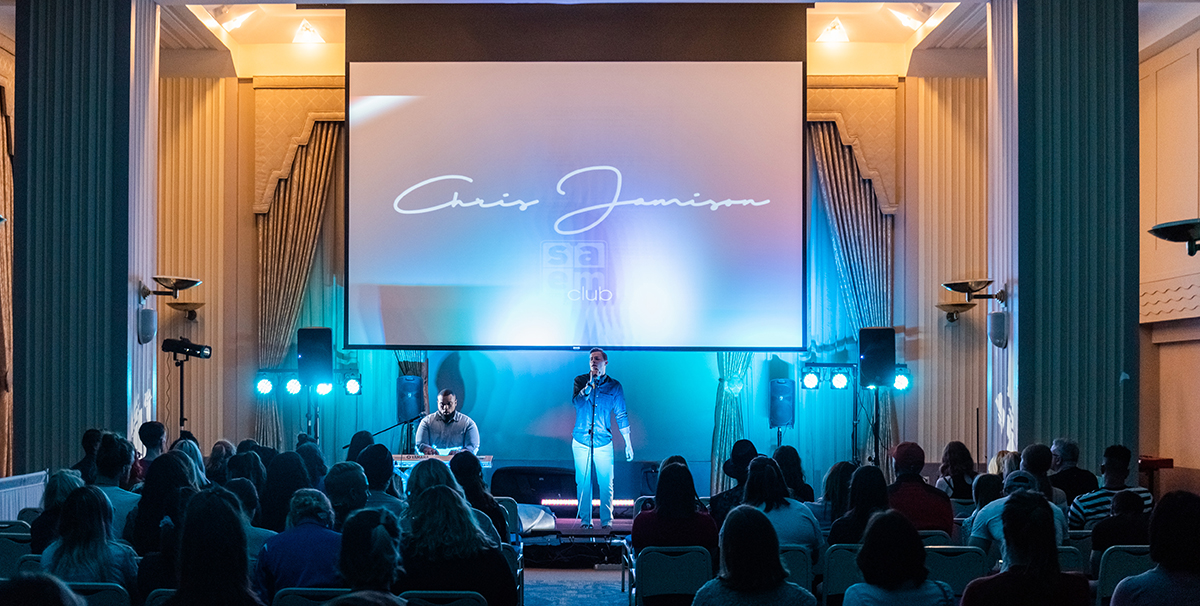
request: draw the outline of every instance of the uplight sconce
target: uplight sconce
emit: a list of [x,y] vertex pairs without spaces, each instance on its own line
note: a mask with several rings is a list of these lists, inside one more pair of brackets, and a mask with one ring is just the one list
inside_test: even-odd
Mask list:
[[1156,225],[1149,230],[1150,234],[1160,239],[1171,242],[1186,242],[1189,256],[1195,256],[1200,250],[1200,218],[1163,223]]
[[849,42],[847,33],[839,18],[835,17],[832,21],[823,31],[817,39],[818,42]]

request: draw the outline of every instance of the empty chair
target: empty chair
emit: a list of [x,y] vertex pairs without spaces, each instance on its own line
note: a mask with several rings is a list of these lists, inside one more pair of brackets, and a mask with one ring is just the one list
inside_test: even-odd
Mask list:
[[1069,530],[1066,545],[1072,546],[1079,550],[1080,554],[1086,555],[1090,553],[1092,549],[1092,539],[1090,530]]
[[17,569],[18,573],[34,574],[42,571],[41,556],[37,554],[22,555],[18,560]]
[[520,520],[517,501],[510,497],[495,496],[495,500],[505,509],[505,519],[510,541],[519,541],[522,530]]
[[813,579],[813,570],[811,554],[805,546],[793,544],[782,544],[780,548],[780,554],[788,570],[787,581],[807,590],[811,590]]
[[635,579],[631,592],[631,598],[634,604],[642,604],[645,598],[663,595],[694,595],[712,576],[712,556],[706,548],[698,546],[687,547],[647,547],[638,554],[635,561]]
[[976,578],[984,576],[988,573],[987,555],[981,548],[962,546],[927,546],[925,547],[926,557],[925,565],[929,572],[929,579],[947,583],[954,590],[955,596],[961,596],[968,583]]
[[284,588],[276,593],[272,602],[272,606],[316,606],[349,592],[349,589],[341,588]]
[[23,539],[17,537],[0,535],[0,578],[10,578],[16,573],[20,557],[31,554],[30,542],[28,536]]
[[1058,549],[1060,570],[1064,572],[1085,572],[1085,562],[1079,550],[1071,546],[1059,546]]
[[144,602],[144,606],[162,606],[175,595],[175,589],[156,589],[149,594]]
[[1153,568],[1155,564],[1150,557],[1150,547],[1142,545],[1118,545],[1111,547],[1105,551],[1101,559],[1098,580],[1097,593],[1098,603],[1102,603],[1106,599],[1111,598],[1118,583],[1125,578],[1143,573]]
[[85,598],[89,606],[131,606],[130,597],[122,585],[112,583],[68,583],[68,587],[77,594]]
[[11,536],[17,538],[23,538],[28,541],[31,530],[30,523],[19,520],[5,520],[0,522],[0,536]]
[[513,545],[509,544],[501,544],[501,550],[509,564],[517,583],[518,595],[518,604],[523,604],[524,582],[523,557]]
[[949,534],[941,530],[923,530],[919,532],[922,542],[926,546],[949,546],[954,545]]
[[465,591],[405,591],[398,596],[407,601],[410,605],[417,606],[433,605],[442,606],[487,606],[487,602],[482,595],[475,592]]
[[826,552],[823,587],[822,604],[828,604],[830,595],[843,595],[849,587],[864,580],[856,561],[861,545],[857,544],[836,544],[830,546]]

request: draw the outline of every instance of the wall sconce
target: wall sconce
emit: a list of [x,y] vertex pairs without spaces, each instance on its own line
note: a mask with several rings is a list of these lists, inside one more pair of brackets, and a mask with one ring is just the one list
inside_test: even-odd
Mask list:
[[971,302],[969,303],[942,303],[935,306],[939,310],[946,313],[946,320],[951,323],[956,322],[959,318],[959,314],[971,309],[978,304]]
[[153,276],[153,280],[167,290],[152,290],[143,283],[140,284],[139,293],[143,303],[150,295],[163,296],[170,296],[173,298],[178,298],[178,292],[192,288],[202,283],[200,279],[172,276]]
[[1186,242],[1189,256],[1195,256],[1200,250],[1200,218],[1161,223],[1148,230],[1150,234],[1160,239],[1171,242]]
[[1002,289],[995,293],[987,294],[989,293],[978,294],[983,290],[992,284],[993,280],[989,279],[976,279],[972,280],[962,280],[943,283],[942,286],[948,290],[965,294],[967,303],[977,299],[995,299],[1001,302],[1002,304],[1006,302],[1006,291]]
[[171,301],[166,304],[173,309],[184,312],[186,320],[191,321],[196,321],[198,316],[197,310],[203,306],[204,302],[191,302]]

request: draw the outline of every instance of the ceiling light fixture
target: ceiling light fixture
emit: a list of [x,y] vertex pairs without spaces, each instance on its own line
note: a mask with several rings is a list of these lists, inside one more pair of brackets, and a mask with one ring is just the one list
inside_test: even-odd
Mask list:
[[849,42],[847,33],[839,18],[835,17],[832,21],[823,31],[816,41],[820,42]]
[[923,23],[923,22],[908,16],[894,9],[889,9],[889,11],[899,19],[902,24],[913,30],[919,29]]
[[298,29],[293,40],[294,44],[323,44],[325,42],[316,29],[305,18]]
[[257,9],[251,6],[220,5],[211,11],[213,17],[225,31],[230,32],[244,24],[244,23]]

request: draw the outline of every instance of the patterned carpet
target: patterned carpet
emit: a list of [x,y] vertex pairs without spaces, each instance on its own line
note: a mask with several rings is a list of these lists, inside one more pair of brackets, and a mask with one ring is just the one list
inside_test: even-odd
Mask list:
[[525,606],[628,606],[628,594],[621,591],[621,574],[620,570],[608,571],[598,571],[587,569],[562,570],[558,569],[536,569],[526,568],[525,573]]

